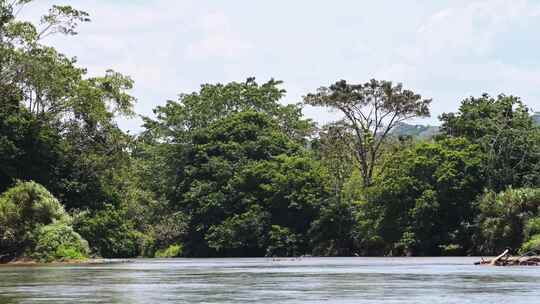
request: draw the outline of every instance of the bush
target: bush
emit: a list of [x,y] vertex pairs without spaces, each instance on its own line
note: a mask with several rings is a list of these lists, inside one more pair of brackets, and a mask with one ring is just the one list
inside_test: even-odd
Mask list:
[[71,227],[64,223],[58,222],[57,223],[40,227],[35,236],[35,246],[33,250],[34,252],[31,256],[36,259],[43,262],[49,262],[57,260],[82,260],[88,258],[89,252],[88,243],[77,233]]
[[290,229],[276,225],[272,225],[269,234],[269,243],[267,249],[266,256],[275,256],[279,257],[294,256],[298,255],[299,240],[299,236],[291,232]]
[[150,233],[146,232],[147,233],[141,234],[140,245],[140,252],[139,252],[141,257],[150,258],[156,257],[155,256],[155,255],[158,249],[157,250],[156,240],[154,236],[150,231]]
[[354,212],[354,208],[352,204],[347,202],[333,202],[321,208],[320,215],[312,224],[309,232],[310,240],[313,246],[313,254],[320,256],[347,256],[352,255],[353,250],[353,244],[352,233],[355,223]]
[[540,217],[536,217],[531,219],[526,223],[524,231],[524,236],[526,241],[521,247],[520,252],[525,253],[530,251],[534,251],[540,253]]
[[525,226],[524,234],[525,234],[526,239],[530,239],[532,236],[536,235],[540,235],[540,217],[536,217],[531,219],[530,219]]
[[179,212],[177,212],[170,215],[160,215],[158,223],[144,227],[144,233],[141,233],[140,250],[140,255],[144,257],[156,257],[156,252],[160,249],[166,248],[169,246],[181,243],[187,232],[189,225],[189,217]]
[[252,256],[259,256],[263,254],[261,246],[264,238],[264,230],[268,215],[260,206],[253,206],[249,211],[241,214],[237,214],[223,221],[221,224],[210,227],[206,236],[209,247],[215,249],[220,255],[229,256],[239,256],[243,255]]
[[175,245],[170,245],[167,249],[163,250],[158,250],[155,255],[156,258],[170,258],[179,257],[182,255],[183,251],[183,246],[179,244]]
[[4,193],[0,197],[0,255],[15,257],[30,249],[36,232],[40,227],[57,222],[68,224],[72,220],[57,199],[42,186],[34,182],[21,182]]
[[531,251],[538,252],[540,251],[540,234],[536,234],[538,235],[535,235],[528,241],[523,244],[520,251],[523,254]]
[[106,205],[105,209],[94,212],[83,212],[77,215],[74,220],[74,227],[89,243],[93,252],[105,258],[129,258],[138,256],[144,240],[142,234],[136,230],[134,223],[130,220],[126,209],[122,208],[117,208],[111,205]]
[[520,248],[529,235],[535,234],[534,230],[538,223],[528,220],[537,216],[540,205],[540,189],[519,188],[521,189],[509,189],[500,193],[488,192],[479,200],[480,215],[478,220],[479,224],[478,251],[483,254],[497,254],[503,251],[506,247],[515,248]]

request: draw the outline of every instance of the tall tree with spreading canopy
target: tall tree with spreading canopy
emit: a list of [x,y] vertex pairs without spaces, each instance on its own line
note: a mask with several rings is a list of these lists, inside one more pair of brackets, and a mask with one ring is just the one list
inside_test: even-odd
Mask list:
[[480,97],[473,97],[463,100],[459,109],[456,113],[447,113],[440,116],[442,123],[440,137],[464,137],[475,143],[479,144],[486,155],[484,166],[485,173],[487,178],[487,187],[496,191],[501,191],[510,186],[515,187],[535,187],[540,185],[540,128],[531,116],[531,111],[518,97],[501,95],[494,97],[485,94]]
[[182,142],[189,141],[190,135],[200,128],[204,128],[216,121],[233,114],[245,111],[253,111],[267,114],[277,121],[282,130],[292,138],[301,141],[313,131],[313,123],[308,119],[303,119],[300,104],[283,105],[279,102],[284,96],[286,91],[280,87],[283,82],[272,79],[264,83],[260,84],[252,77],[243,82],[232,82],[225,84],[202,84],[200,91],[187,94],[180,94],[178,101],[168,101],[165,106],[158,106],[154,111],[157,117],[156,121],[145,117],[145,128],[155,136],[159,136],[163,141],[172,142]]
[[393,128],[400,123],[409,119],[419,117],[426,117],[430,116],[429,107],[432,99],[424,99],[417,93],[403,88],[402,84],[396,85],[389,81],[379,81],[374,79],[364,84],[349,84],[344,79],[328,87],[320,87],[316,93],[310,93],[303,98],[305,103],[314,106],[322,106],[337,109],[345,115],[343,122],[354,136],[354,148],[355,156],[359,164],[364,186],[368,187],[372,184],[373,178],[383,150],[383,146]]
[[[269,115],[252,111],[231,114],[194,134],[191,147],[175,155],[186,165],[177,168],[177,176],[169,177],[175,181],[175,192],[170,195],[171,203],[169,208],[185,213],[190,219],[189,234],[185,241],[186,254],[194,256],[222,255],[251,256],[282,254],[291,255],[309,252],[308,231],[327,195],[323,180],[324,175],[315,162],[310,160],[299,145],[289,138]],[[292,245],[288,250],[284,244]]]
[[144,118],[144,130],[138,138],[133,154],[139,162],[140,168],[139,173],[145,181],[143,187],[159,195],[164,207],[163,212],[168,212],[167,201],[171,200],[166,196],[176,190],[174,181],[178,173],[186,164],[183,154],[192,148],[194,136],[216,122],[235,114],[248,111],[264,114],[276,122],[279,129],[297,142],[304,142],[306,137],[312,133],[313,123],[308,119],[303,119],[300,105],[284,105],[279,102],[286,92],[281,87],[281,82],[271,79],[260,84],[253,78],[249,78],[244,81],[221,84],[203,84],[198,92],[180,94],[177,101],[169,101],[163,106],[158,106],[154,111],[156,118]]

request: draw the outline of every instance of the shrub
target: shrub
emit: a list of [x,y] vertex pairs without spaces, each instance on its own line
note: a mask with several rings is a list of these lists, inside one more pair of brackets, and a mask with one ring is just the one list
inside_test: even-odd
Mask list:
[[32,247],[32,241],[37,230],[41,227],[55,222],[59,222],[69,224],[71,219],[57,199],[42,186],[34,182],[21,182],[4,193],[0,197],[0,256],[4,255],[14,257],[26,251]]
[[526,242],[522,246],[520,250],[521,253],[525,253],[530,251],[534,251],[540,253],[540,217],[536,217],[529,220],[525,225],[524,234]]
[[183,246],[179,244],[175,244],[177,245],[172,245],[167,248],[168,249],[163,250],[159,250],[155,253],[155,257],[158,258],[170,258],[179,257],[182,255],[183,251]]
[[299,240],[299,236],[291,232],[290,229],[276,225],[272,225],[269,234],[269,243],[267,249],[266,256],[277,256],[281,257],[290,256],[294,256],[298,255]]
[[532,236],[536,235],[540,235],[540,217],[536,217],[531,219],[526,223],[524,232],[526,239],[530,239]]
[[261,206],[253,206],[249,211],[241,214],[236,214],[222,222],[221,224],[212,226],[208,231],[206,238],[208,245],[222,255],[227,256],[239,256],[243,255],[254,256],[258,256],[262,255],[261,244],[264,237],[264,231],[265,223],[268,217],[267,213],[262,211]]
[[58,222],[56,223],[40,227],[35,236],[35,248],[34,246],[32,257],[43,262],[49,262],[57,260],[80,260],[88,258],[89,251],[88,244],[84,239],[69,226],[64,223]]
[[106,258],[129,258],[138,256],[144,240],[140,232],[136,230],[134,223],[130,220],[126,209],[122,208],[117,208],[111,205],[106,205],[105,209],[94,212],[83,212],[77,215],[74,220],[74,227],[89,243],[94,253]]
[[535,230],[538,223],[529,220],[537,216],[540,205],[540,189],[519,188],[521,189],[509,189],[499,193],[489,192],[485,193],[479,201],[480,214],[478,219],[479,223],[479,227],[478,248],[480,253],[487,254],[496,254],[502,252],[506,247],[515,248],[520,248],[527,238],[527,234],[535,234],[534,231],[528,232],[528,230]]
[[144,257],[155,257],[158,250],[161,249],[166,248],[171,245],[182,243],[183,238],[187,234],[187,230],[189,226],[189,217],[181,213],[177,212],[170,215],[160,215],[158,223],[144,227],[144,233],[141,233],[140,248],[140,255]]
[[531,251],[538,252],[540,251],[540,234],[536,234],[538,235],[535,235],[528,241],[523,244],[520,251],[523,254]]
[[321,256],[347,256],[352,254],[353,250],[353,246],[352,231],[355,225],[354,208],[351,203],[344,201],[332,202],[321,208],[320,215],[312,224],[309,232],[310,240],[313,245],[313,254]]
[[157,250],[156,240],[154,236],[150,231],[150,233],[146,232],[148,233],[143,233],[141,234],[140,247],[140,256],[143,257],[147,258],[151,258],[155,257]]

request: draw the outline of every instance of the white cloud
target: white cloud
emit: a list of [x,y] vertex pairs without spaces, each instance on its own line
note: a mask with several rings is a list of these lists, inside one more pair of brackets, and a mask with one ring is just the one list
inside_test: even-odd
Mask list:
[[227,16],[223,12],[215,11],[201,17],[196,28],[202,30],[202,38],[189,44],[186,50],[186,55],[188,59],[204,59],[209,57],[242,58],[246,51],[253,49],[253,45],[239,37],[232,28],[231,24]]
[[[428,16],[409,41],[397,48],[397,59],[382,67],[377,74],[389,75],[393,79],[402,79],[424,92],[430,92],[434,98],[433,111],[435,117],[442,112],[455,110],[460,100],[471,95],[478,95],[485,92],[495,95],[501,93],[512,94],[524,97],[525,102],[533,107],[540,107],[539,99],[540,67],[537,62],[533,65],[518,64],[523,58],[508,48],[514,45],[508,41],[519,35],[535,35],[532,25],[535,21],[534,17],[540,6],[533,1],[519,0],[515,1],[495,0],[481,0],[462,3],[454,2]],[[519,43],[530,44],[533,42],[525,40]]]
[[[75,37],[58,37],[48,41],[70,56],[78,56],[81,66],[88,67],[91,74],[101,74],[109,67],[133,77],[136,83],[133,93],[139,101],[135,111],[151,116],[151,110],[179,93],[197,90],[200,83],[225,82],[256,76],[261,83],[271,77],[285,80],[283,87],[290,92],[283,102],[298,102],[304,94],[342,78],[362,82],[374,77],[399,82],[423,95],[434,99],[432,110],[434,118],[442,112],[455,110],[462,98],[487,92],[493,94],[504,93],[522,96],[525,102],[535,108],[540,108],[540,64],[537,59],[540,43],[537,32],[540,25],[540,4],[535,0],[453,0],[402,2],[388,0],[364,1],[342,0],[339,6],[328,2],[310,0],[259,2],[246,5],[244,1],[172,0],[40,0],[29,6],[28,12],[35,18],[52,4],[66,2],[90,12],[94,22],[80,27],[80,35]],[[335,118],[336,114],[310,108],[305,113],[322,123]],[[138,122],[123,122],[122,126],[136,130]]]
[[437,12],[428,18],[418,30],[413,44],[403,48],[402,53],[408,60],[421,61],[434,57],[438,60],[460,60],[467,56],[472,56],[476,61],[476,57],[489,55],[500,34],[513,25],[519,22],[529,14],[533,5],[524,0],[509,1],[503,0],[485,0],[481,1],[472,1],[464,5],[457,4]]

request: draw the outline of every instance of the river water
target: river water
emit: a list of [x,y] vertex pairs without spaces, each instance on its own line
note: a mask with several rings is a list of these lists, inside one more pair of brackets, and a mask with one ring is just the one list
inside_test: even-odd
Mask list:
[[299,303],[453,303],[506,303],[516,304],[527,303],[540,303],[540,267],[492,267],[471,265],[479,258],[308,258],[286,259],[256,258],[252,259],[186,259],[152,260],[142,259],[127,263],[81,266],[46,266],[22,267],[0,266],[0,304],[18,303],[134,303],[138,304],[165,303],[276,303],[280,304]]

